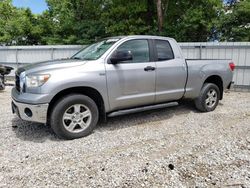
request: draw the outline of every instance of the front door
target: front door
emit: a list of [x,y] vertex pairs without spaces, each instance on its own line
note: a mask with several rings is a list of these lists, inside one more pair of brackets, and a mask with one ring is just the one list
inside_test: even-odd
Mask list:
[[150,56],[149,43],[147,39],[136,39],[132,40],[126,41],[119,46],[115,51],[130,51],[132,54],[132,60],[121,62],[116,63],[118,64],[110,64],[106,63],[106,71],[107,81],[109,100],[111,111],[139,106],[153,104],[155,100],[155,76],[156,78],[155,69],[155,62],[150,62]]

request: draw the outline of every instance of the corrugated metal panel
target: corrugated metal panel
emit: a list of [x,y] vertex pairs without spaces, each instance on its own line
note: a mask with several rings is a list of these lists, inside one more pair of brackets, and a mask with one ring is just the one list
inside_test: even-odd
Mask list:
[[57,45],[53,45],[51,46],[18,46],[4,47],[0,47],[0,64],[4,64],[5,65],[14,67],[14,71],[9,75],[14,77],[14,73],[16,69],[16,68],[21,66],[24,64],[34,63],[42,61],[57,59],[66,58],[70,57],[82,48],[85,46],[77,45],[61,45],[55,46]]
[[[203,42],[201,43],[179,43],[182,49],[185,58],[192,59],[232,59],[237,66],[233,79],[236,85],[239,85],[239,87],[243,87],[250,88],[250,42],[224,42],[220,43],[210,42]],[[52,46],[18,46],[4,47],[0,47],[0,64],[8,65],[17,68],[17,67],[27,63],[33,63],[41,61],[56,59],[65,58],[70,57],[83,47],[79,45],[63,45],[57,46],[56,44]],[[11,75],[12,77],[14,74],[14,70]]]
[[235,42],[213,43],[209,42],[207,43],[180,43],[180,45],[186,58],[203,59],[232,59],[233,61],[237,66],[234,74],[234,78],[233,79],[236,85],[240,86],[240,88],[249,88],[250,84],[250,42]]

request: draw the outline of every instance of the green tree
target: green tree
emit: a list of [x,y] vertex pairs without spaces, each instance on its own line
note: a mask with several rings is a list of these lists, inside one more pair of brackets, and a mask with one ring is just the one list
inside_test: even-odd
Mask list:
[[52,36],[49,40],[56,43],[71,44],[87,44],[99,38],[103,37],[105,33],[103,24],[100,20],[102,10],[103,0],[59,0],[61,1],[55,0],[47,0],[49,8],[48,14],[51,16],[51,22],[54,26],[54,30]]
[[34,15],[29,9],[17,8],[13,6],[11,0],[0,0],[0,44],[11,45],[59,44],[88,44],[102,38],[110,36],[120,35],[143,34],[160,35],[174,37],[179,41],[190,42],[215,40],[215,39],[231,41],[250,41],[250,25],[249,21],[250,15],[250,0],[227,0],[223,7],[223,0],[188,0],[184,1],[180,0],[137,0],[139,1],[130,0],[46,0],[48,4],[48,10],[44,11],[41,15]]
[[39,27],[36,27],[38,22],[37,21],[37,16],[32,14],[30,10],[29,9],[17,8],[12,5],[12,1],[10,0],[3,0],[1,1],[0,2],[0,42],[1,44],[10,45],[27,45],[40,44],[40,36],[41,32]]
[[156,31],[155,14],[153,1],[147,0],[142,0],[134,1],[130,0],[126,1],[122,0],[116,0],[114,1],[108,1],[104,6],[102,17],[102,21],[105,26],[105,33],[110,36],[117,35],[123,35],[144,34],[154,34]]
[[185,1],[179,0],[144,0],[134,1],[130,0],[126,1],[118,0],[109,0],[102,15],[103,23],[105,23],[105,30],[108,35],[146,34],[170,36],[175,38],[179,41],[205,41],[210,40],[214,31],[218,24],[218,17],[222,8],[222,1],[214,0],[195,0],[197,1],[189,0]]
[[221,40],[226,41],[250,41],[250,0],[244,0],[239,2],[233,2],[235,3],[230,6],[231,7],[225,6],[224,10],[224,14],[222,14],[220,21],[220,26],[219,30],[221,34]]
[[213,29],[218,25],[218,19],[222,6],[222,2],[217,0],[195,0],[197,1],[189,0],[185,1],[179,0],[171,0],[169,3],[168,10],[165,19],[165,24],[163,34],[164,35],[176,38],[179,41],[193,42],[200,41],[207,41],[211,38],[213,33]]

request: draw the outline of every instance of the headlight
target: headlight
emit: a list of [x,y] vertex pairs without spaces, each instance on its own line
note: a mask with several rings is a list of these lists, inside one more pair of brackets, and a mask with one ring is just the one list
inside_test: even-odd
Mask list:
[[42,86],[50,77],[50,75],[48,74],[44,74],[46,75],[27,75],[26,78],[26,86],[27,88],[38,87]]

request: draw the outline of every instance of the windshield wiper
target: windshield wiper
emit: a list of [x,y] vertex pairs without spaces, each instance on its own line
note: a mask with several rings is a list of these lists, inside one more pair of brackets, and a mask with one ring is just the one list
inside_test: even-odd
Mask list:
[[96,59],[90,58],[83,58],[83,60],[94,60]]
[[73,57],[69,58],[71,59],[84,60],[96,60],[92,58],[87,58]]
[[81,58],[79,57],[72,57],[69,59],[76,59],[81,60]]

